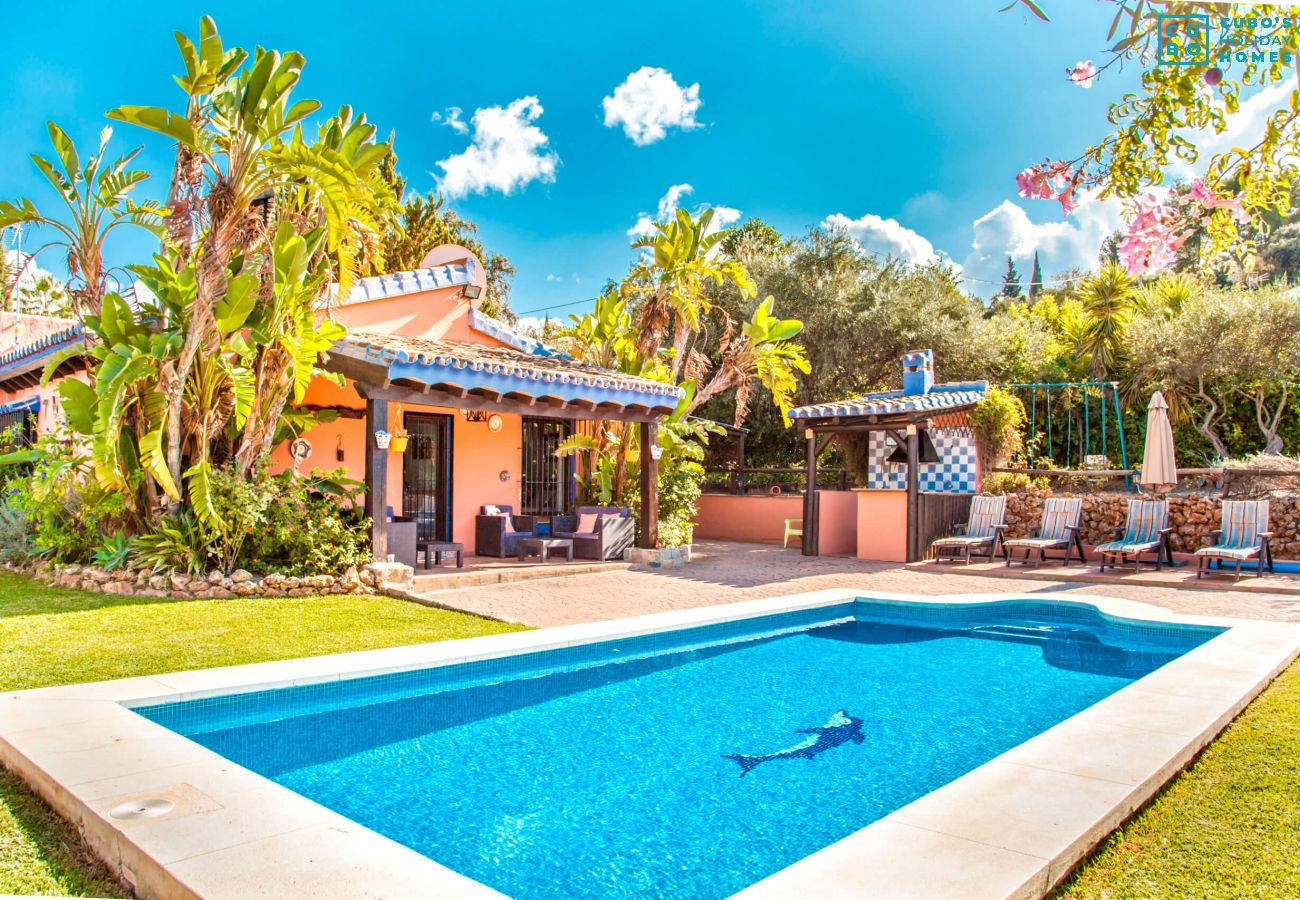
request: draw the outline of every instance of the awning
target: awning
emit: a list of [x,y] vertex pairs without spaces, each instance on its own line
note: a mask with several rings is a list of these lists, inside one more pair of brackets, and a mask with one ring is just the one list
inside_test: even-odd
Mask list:
[[324,363],[324,368],[353,379],[362,395],[430,405],[487,409],[542,416],[651,420],[661,418],[673,410],[682,394],[677,386],[587,365],[562,356],[531,353],[512,347],[490,346],[458,341],[426,339],[366,332],[352,332],[335,344]]

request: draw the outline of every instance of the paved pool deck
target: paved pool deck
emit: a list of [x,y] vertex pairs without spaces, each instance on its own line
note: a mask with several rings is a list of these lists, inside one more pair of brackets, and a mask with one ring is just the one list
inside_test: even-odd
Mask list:
[[[442,590],[424,595],[437,605],[535,627],[578,624],[833,588],[922,595],[1012,593],[1038,597],[1103,596],[1157,605],[1179,614],[1300,622],[1300,595],[1269,591],[1270,579],[1241,579],[1249,589],[1234,587],[1230,576],[1214,576],[1197,586],[1125,583],[1125,574],[1113,582],[1051,580],[1054,564],[1028,573],[1018,568],[964,574],[960,565],[909,567],[902,564],[864,561],[841,557],[803,557],[795,547],[786,550],[774,545],[706,541],[694,545],[695,560],[676,569],[637,568],[462,589]],[[1273,583],[1300,586],[1298,578]]]

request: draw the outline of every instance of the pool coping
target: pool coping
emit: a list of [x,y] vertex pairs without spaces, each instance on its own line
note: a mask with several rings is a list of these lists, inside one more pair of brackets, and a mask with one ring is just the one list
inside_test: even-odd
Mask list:
[[[301,896],[329,897],[396,896],[498,897],[499,893],[130,711],[130,706],[376,675],[564,647],[868,599],[936,604],[985,604],[1011,600],[1053,602],[1021,593],[924,596],[839,588],[613,620],[443,642],[30,690],[0,695],[0,763],[17,773],[81,832],[98,855],[142,897]],[[1300,624],[1181,615],[1148,603],[1074,594],[1063,603],[1093,606],[1107,615],[1165,623],[1220,626],[1230,629],[1180,658],[925,796],[740,891],[745,898],[785,897],[814,886],[821,896],[906,896],[1025,897],[1042,895],[1187,764],[1300,652]],[[109,811],[149,799],[171,803],[168,813],[142,818],[114,818]]]

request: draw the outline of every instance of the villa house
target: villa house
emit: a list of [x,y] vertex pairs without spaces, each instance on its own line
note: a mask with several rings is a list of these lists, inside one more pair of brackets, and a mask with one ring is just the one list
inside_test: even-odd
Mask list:
[[[545,515],[571,512],[575,494],[573,465],[554,456],[555,446],[585,422],[614,419],[639,425],[644,446],[655,446],[657,423],[675,407],[680,393],[675,386],[584,365],[479,312],[474,304],[486,291],[486,278],[480,261],[464,247],[436,247],[415,271],[362,279],[343,297],[336,297],[327,314],[348,327],[348,335],[323,357],[322,368],[345,377],[343,386],[321,377],[310,385],[303,406],[335,412],[337,417],[274,449],[271,461],[276,470],[342,469],[366,483],[376,557],[388,554],[388,514],[415,520],[421,540],[458,541],[473,553],[476,516],[484,505],[512,506],[517,512]],[[0,423],[19,423],[31,437],[52,427],[62,414],[54,383],[42,387],[38,382],[50,355],[81,340],[81,325],[68,320],[6,314],[0,352]],[[648,548],[657,543],[657,454],[641,454],[644,504],[637,543]],[[84,366],[76,359],[63,364],[58,377],[77,377]]]

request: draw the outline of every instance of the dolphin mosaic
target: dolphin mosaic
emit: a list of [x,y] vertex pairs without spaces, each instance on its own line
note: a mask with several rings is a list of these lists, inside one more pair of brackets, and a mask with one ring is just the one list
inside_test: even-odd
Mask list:
[[861,745],[866,739],[862,731],[864,720],[849,715],[842,709],[833,715],[824,726],[796,730],[796,734],[810,735],[807,739],[791,747],[767,755],[722,754],[724,758],[732,760],[739,764],[742,777],[762,763],[782,759],[811,759],[828,750],[850,741]]

